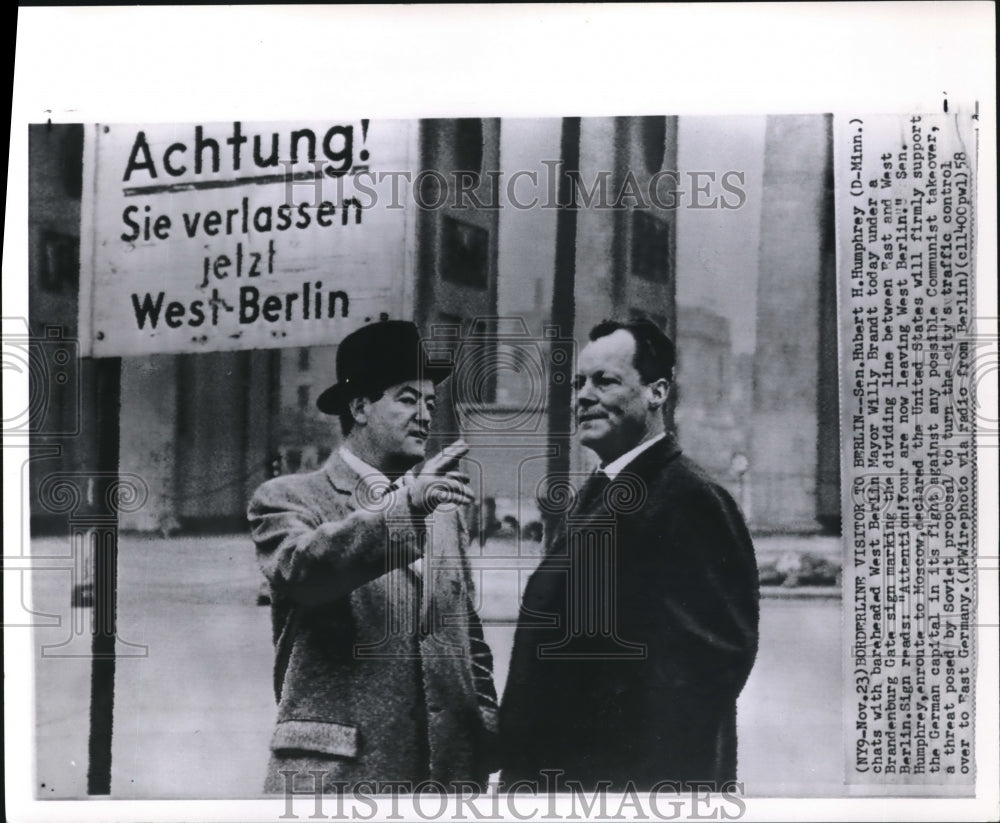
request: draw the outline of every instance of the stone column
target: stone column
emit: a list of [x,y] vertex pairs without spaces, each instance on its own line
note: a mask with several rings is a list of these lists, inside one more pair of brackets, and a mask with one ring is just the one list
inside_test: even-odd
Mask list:
[[804,531],[817,530],[818,427],[821,320],[820,304],[824,258],[832,225],[829,205],[830,123],[828,116],[769,116],[766,127],[757,309],[758,314],[752,444],[749,475],[752,480],[755,527],[767,530]]

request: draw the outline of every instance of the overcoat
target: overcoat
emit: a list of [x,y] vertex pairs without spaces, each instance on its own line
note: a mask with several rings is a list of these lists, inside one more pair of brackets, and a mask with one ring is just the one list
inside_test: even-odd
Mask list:
[[675,439],[669,435],[638,455],[597,499],[588,503],[586,488],[547,544],[546,554],[526,586],[500,716],[504,785],[523,780],[545,783],[544,769],[593,789],[608,781],[613,788],[649,790],[665,781],[681,788],[702,780],[720,787],[736,777],[736,700],[750,672],[757,651],[759,585],[752,541],[733,498],[680,453]]
[[[259,488],[249,504],[248,517],[261,568],[270,583],[275,654],[274,686],[278,707],[265,790],[313,791],[312,770],[324,771],[327,791],[364,783],[392,790],[430,780],[446,785],[458,780],[484,784],[490,771],[489,750],[495,748],[496,706],[491,660],[474,607],[474,589],[466,555],[466,534],[458,512],[440,509],[426,518],[414,518],[404,500],[398,504],[351,468],[336,451],[319,471],[273,478]],[[423,546],[424,558],[414,565],[417,544]]]

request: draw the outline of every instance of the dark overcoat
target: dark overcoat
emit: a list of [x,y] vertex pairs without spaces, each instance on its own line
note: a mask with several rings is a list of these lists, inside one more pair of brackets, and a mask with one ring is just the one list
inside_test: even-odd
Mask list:
[[[365,781],[375,785],[401,781],[412,786],[424,780],[485,782],[493,765],[488,758],[495,746],[496,706],[491,660],[474,608],[473,583],[466,556],[466,534],[457,511],[439,510],[425,519],[413,519],[404,500],[395,506],[335,452],[319,471],[273,478],[257,489],[247,512],[259,561],[271,587],[275,652],[274,685],[278,708],[265,789],[281,793],[293,778],[296,791],[312,791],[311,769],[325,772],[327,791]],[[423,546],[424,558],[413,567],[417,540]],[[282,770],[300,773],[291,779]]]
[[593,503],[580,499],[547,544],[546,554],[525,589],[500,716],[503,782],[544,781],[542,770],[562,771],[559,780],[576,780],[593,789],[606,780],[615,788],[650,789],[665,780],[682,786],[701,780],[720,785],[736,778],[736,702],[757,654],[759,581],[752,542],[741,513],[730,495],[681,454],[675,440],[669,435],[637,456]]

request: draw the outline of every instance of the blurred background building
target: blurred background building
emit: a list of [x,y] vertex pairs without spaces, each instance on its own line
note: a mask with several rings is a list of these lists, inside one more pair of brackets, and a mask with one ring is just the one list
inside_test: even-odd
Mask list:
[[[732,118],[688,117],[569,118],[545,120],[473,119],[422,121],[419,165],[445,174],[464,169],[479,173],[478,208],[459,202],[417,212],[412,315],[436,351],[456,359],[456,376],[443,386],[435,444],[465,435],[481,500],[480,526],[507,523],[521,530],[538,520],[537,496],[547,474],[586,472],[591,456],[574,444],[569,409],[574,346],[584,345],[589,328],[604,317],[650,317],[678,342],[679,364],[670,417],[686,452],[732,490],[758,533],[837,532],[840,511],[833,205],[830,118],[811,115]],[[277,350],[121,358],[120,470],[142,476],[151,491],[147,505],[121,519],[125,529],[165,533],[245,530],[244,508],[254,489],[272,474],[317,468],[338,443],[337,422],[315,411],[315,397],[334,380],[335,346]],[[73,125],[33,126],[30,136],[30,325],[38,356],[54,338],[71,341],[76,334],[83,128]],[[33,431],[30,489],[33,533],[66,532],[66,514],[49,507],[41,487],[46,477],[98,465],[93,362],[84,361],[65,387],[33,371]],[[512,191],[522,207],[513,204],[505,183],[518,172],[535,172]]]

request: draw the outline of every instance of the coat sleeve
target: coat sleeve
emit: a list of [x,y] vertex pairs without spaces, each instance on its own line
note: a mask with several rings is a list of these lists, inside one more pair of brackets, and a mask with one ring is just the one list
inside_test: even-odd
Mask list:
[[489,646],[485,641],[480,620],[474,612],[470,616],[469,632],[472,670],[478,708],[482,726],[480,745],[480,763],[488,773],[500,768],[498,726],[498,701],[493,678],[493,657]]
[[660,540],[653,536],[653,552],[659,551],[660,570],[649,579],[655,588],[646,602],[654,603],[647,638],[662,651],[655,656],[658,678],[666,688],[695,689],[726,699],[735,699],[745,683],[758,651],[759,581],[751,538],[736,504],[723,489],[707,484],[689,487],[670,501],[670,512]]
[[466,518],[460,508],[456,519],[459,538],[459,550],[462,557],[464,578],[467,591],[467,617],[473,680],[484,728],[491,734],[495,734],[497,730],[498,699],[494,682],[494,662],[492,652],[485,639],[482,623],[476,605],[478,601],[475,583],[468,557],[468,528]]
[[499,768],[498,722],[499,706],[494,680],[494,662],[492,652],[485,639],[482,623],[476,605],[478,601],[474,578],[468,557],[469,536],[467,521],[461,508],[457,512],[458,545],[463,565],[463,575],[467,597],[466,610],[472,678],[481,725],[481,737],[479,741],[479,765],[491,772]]
[[303,605],[314,606],[340,599],[358,587],[396,568],[406,565],[422,555],[423,521],[410,513],[404,490],[393,492],[380,507],[351,512],[339,520],[325,521],[303,493],[286,478],[278,478],[261,485],[248,506],[248,520],[262,570],[277,593]]
[[493,678],[494,665],[491,649],[485,640],[481,622],[474,610],[470,615],[469,624],[471,660],[477,700],[484,727],[488,733],[497,733],[497,724],[498,701]]
[[661,506],[650,506],[649,518],[627,547],[641,547],[647,558],[644,577],[628,581],[632,608],[625,607],[624,639],[643,642],[647,650],[646,662],[627,675],[628,667],[620,666],[612,682],[624,677],[622,693],[609,700],[609,715],[604,724],[611,742],[605,763],[610,779],[650,786],[663,779],[723,781],[735,774],[735,702],[747,679],[756,656],[758,641],[758,583],[752,543],[739,509],[724,490],[709,484],[693,483],[670,494]]

